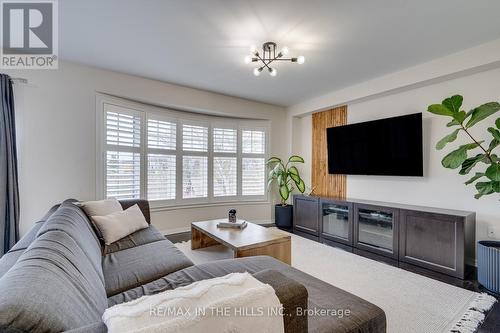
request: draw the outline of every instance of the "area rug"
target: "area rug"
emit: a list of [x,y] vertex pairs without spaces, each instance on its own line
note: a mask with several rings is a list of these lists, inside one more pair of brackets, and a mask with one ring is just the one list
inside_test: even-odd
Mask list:
[[[385,264],[312,241],[292,234],[292,266],[330,284],[354,294],[382,308],[386,312],[388,328],[387,332],[394,333],[475,332],[478,326],[484,319],[484,312],[491,308],[496,300],[491,296],[470,291],[444,283]],[[232,258],[233,252],[222,246],[215,246],[204,249],[190,250],[190,241],[175,244],[185,254],[196,264],[221,259]]]

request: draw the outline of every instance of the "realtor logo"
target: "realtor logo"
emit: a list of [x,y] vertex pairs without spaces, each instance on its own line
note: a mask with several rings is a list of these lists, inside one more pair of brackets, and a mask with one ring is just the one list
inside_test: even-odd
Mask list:
[[1,0],[1,14],[2,22],[1,27],[2,47],[0,68],[13,69],[57,69],[57,45],[58,41],[57,37],[57,0],[24,1],[16,0]]

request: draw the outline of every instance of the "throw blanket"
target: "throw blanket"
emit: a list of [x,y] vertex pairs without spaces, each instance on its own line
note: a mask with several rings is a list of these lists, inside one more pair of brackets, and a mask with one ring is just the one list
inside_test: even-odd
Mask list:
[[282,307],[272,287],[257,280],[248,273],[233,273],[222,277],[200,281],[187,286],[149,296],[145,296],[130,302],[116,305],[106,310],[102,318],[110,333],[119,332],[205,333],[210,332],[233,333],[254,333],[258,327],[258,332],[271,333],[285,332],[282,314]]

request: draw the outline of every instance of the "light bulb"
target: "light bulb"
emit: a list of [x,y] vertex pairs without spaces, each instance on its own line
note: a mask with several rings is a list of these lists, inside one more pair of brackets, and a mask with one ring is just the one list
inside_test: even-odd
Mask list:
[[261,72],[261,69],[260,68],[256,68],[253,70],[253,74],[256,76],[259,76]]
[[277,75],[277,70],[275,68],[270,68],[272,69],[269,69],[270,74],[273,78],[274,77]]
[[285,46],[285,47],[282,48],[281,53],[286,56],[289,52],[289,48]]
[[297,63],[299,64],[303,64],[305,62],[305,58],[304,56],[301,56],[297,57]]
[[257,52],[257,47],[254,45],[253,44],[250,48],[251,55],[252,54],[258,53]]
[[248,55],[246,57],[245,55],[244,61],[247,65],[248,64],[252,61],[252,57]]

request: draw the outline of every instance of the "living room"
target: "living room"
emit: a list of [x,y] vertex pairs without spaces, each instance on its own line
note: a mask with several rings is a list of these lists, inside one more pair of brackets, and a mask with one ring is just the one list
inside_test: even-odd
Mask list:
[[117,0],[1,1],[2,33],[0,145],[1,156],[0,237],[4,245],[0,261],[0,331],[21,332],[500,332],[500,247],[499,200],[500,80],[500,4],[492,0],[388,1],[159,1]]

